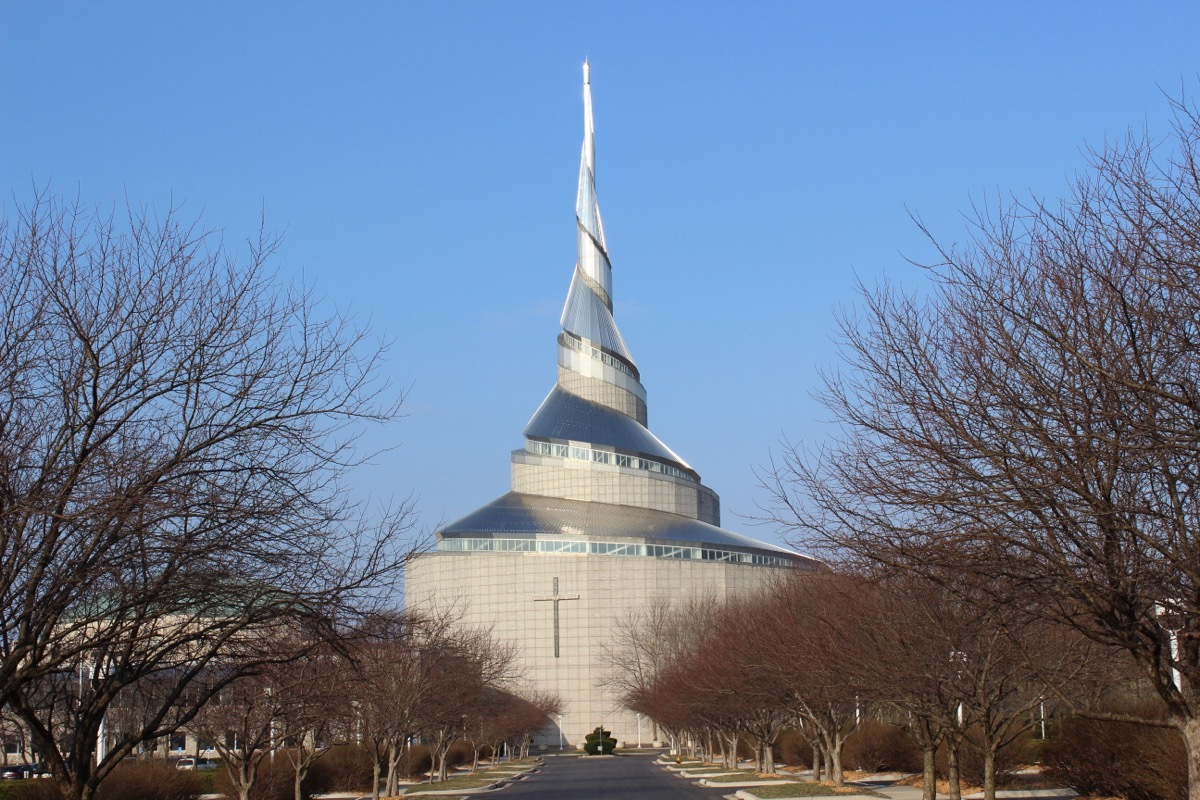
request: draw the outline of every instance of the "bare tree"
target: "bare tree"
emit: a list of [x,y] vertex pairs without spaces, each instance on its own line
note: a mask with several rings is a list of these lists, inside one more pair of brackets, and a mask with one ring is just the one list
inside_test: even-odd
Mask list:
[[1188,750],[1190,799],[1200,800],[1200,535],[1200,332],[1200,116],[1193,104],[1178,102],[1173,134],[1162,147],[1132,135],[1095,154],[1090,172],[1077,181],[1072,196],[1058,206],[1036,202],[980,212],[972,240],[963,248],[941,248],[941,262],[929,268],[930,291],[907,295],[888,285],[866,291],[861,317],[842,320],[845,369],[829,375],[823,400],[839,422],[839,434],[817,451],[789,448],[771,480],[780,514],[806,540],[944,581],[951,574],[988,587],[993,604],[1008,604],[1073,628],[1100,644],[1123,650],[1167,705],[1167,720],[1141,719],[1179,730]]
[[281,748],[293,769],[293,800],[303,800],[302,785],[312,765],[333,746],[348,742],[353,713],[344,690],[344,682],[350,671],[350,663],[338,653],[329,649],[313,653],[272,670],[281,701],[279,709],[279,733],[285,745]]
[[226,686],[205,705],[195,719],[195,730],[210,742],[219,755],[239,800],[248,800],[257,781],[261,765],[280,744],[278,729],[284,699],[278,683],[273,683],[266,675],[244,676]]
[[442,623],[419,631],[421,636],[415,647],[419,678],[422,688],[414,716],[417,728],[430,743],[434,774],[439,781],[447,779],[449,749],[456,739],[465,738],[468,719],[483,701],[488,688],[503,686],[511,677],[514,651],[512,646],[496,641],[489,630],[453,624],[447,618]]
[[[40,196],[0,224],[0,609],[0,701],[18,713],[66,796],[88,800],[104,776],[141,741],[166,735],[188,721],[228,681],[296,654],[280,651],[281,638],[306,644],[328,639],[397,578],[405,556],[398,544],[407,527],[407,507],[367,517],[345,502],[344,477],[364,455],[354,448],[361,423],[387,421],[397,409],[379,378],[381,347],[346,319],[321,317],[309,291],[281,287],[266,267],[278,244],[264,233],[241,256],[176,214],[133,210],[119,220]],[[158,705],[96,762],[95,744],[109,707],[126,687],[150,682]],[[89,677],[63,725],[47,724],[44,694],[82,671]]]
[[19,719],[0,706],[0,765],[8,766],[10,751],[20,754],[22,761],[29,763],[30,755],[25,730]]
[[658,717],[634,706],[645,701],[659,682],[660,674],[693,650],[704,637],[709,622],[721,604],[714,595],[702,595],[675,603],[668,599],[649,603],[629,612],[614,629],[611,639],[602,646],[601,657],[607,669],[606,682],[617,696],[624,698],[627,706],[646,714],[657,728],[664,723]]
[[371,756],[373,779],[372,799],[379,800],[380,779],[386,775],[386,792],[389,797],[397,794],[397,774],[409,735],[415,730],[414,711],[420,687],[416,677],[416,663],[401,637],[393,640],[368,642],[357,654],[355,671],[346,686],[348,699],[357,712],[358,735]]

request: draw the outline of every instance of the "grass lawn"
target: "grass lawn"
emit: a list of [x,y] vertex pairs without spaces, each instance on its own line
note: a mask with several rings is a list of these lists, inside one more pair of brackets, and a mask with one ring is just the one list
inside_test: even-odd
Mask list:
[[[705,778],[712,782],[729,782],[734,783],[739,782],[761,780],[786,780],[785,776],[776,776],[760,777],[754,772],[742,771],[737,774],[716,775]],[[696,777],[706,777],[701,774]]]
[[483,773],[472,775],[453,776],[444,781],[415,784],[405,789],[404,795],[418,794],[422,792],[468,789],[476,789],[484,787],[501,779],[501,776],[489,776]]
[[481,788],[497,781],[511,778],[524,768],[536,764],[536,759],[531,758],[498,764],[496,767],[480,769],[476,774],[463,773],[450,776],[446,781],[414,784],[403,790],[405,795],[418,794],[422,792],[475,789]]
[[885,796],[861,787],[847,787],[842,789],[811,782],[798,782],[769,786],[752,787],[749,791],[761,798],[825,797],[850,794],[880,797]]
[[709,775],[717,775],[727,773],[732,771],[727,769],[718,767],[703,767],[705,768],[686,769],[681,770],[681,774],[689,776],[702,777]]

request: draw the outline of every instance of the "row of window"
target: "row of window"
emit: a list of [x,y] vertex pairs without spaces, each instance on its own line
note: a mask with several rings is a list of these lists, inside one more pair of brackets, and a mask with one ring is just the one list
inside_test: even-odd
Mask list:
[[590,541],[477,538],[450,538],[439,541],[438,549],[442,551],[532,552],[555,554],[582,554],[704,560],[757,565],[787,567],[793,564],[788,559],[766,555],[693,547],[646,544],[627,542],[604,542]]
[[557,443],[552,443],[533,440],[527,440],[526,449],[529,453],[582,460],[628,468],[639,469],[667,475],[692,482],[696,482],[694,477],[673,466],[649,459],[607,451]]
[[568,347],[600,361],[605,364],[625,373],[636,379],[639,377],[625,362],[594,346],[585,343],[574,334],[564,331],[560,339]]

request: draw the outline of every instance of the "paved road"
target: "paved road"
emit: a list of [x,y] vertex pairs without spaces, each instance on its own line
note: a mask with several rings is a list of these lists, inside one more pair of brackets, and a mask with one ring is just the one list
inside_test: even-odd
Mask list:
[[732,794],[733,789],[707,788],[694,785],[694,781],[682,779],[654,763],[654,757],[649,755],[628,755],[607,758],[547,757],[542,770],[523,781],[514,783],[491,797],[498,800],[607,800],[614,798],[633,800],[717,800],[726,794]]

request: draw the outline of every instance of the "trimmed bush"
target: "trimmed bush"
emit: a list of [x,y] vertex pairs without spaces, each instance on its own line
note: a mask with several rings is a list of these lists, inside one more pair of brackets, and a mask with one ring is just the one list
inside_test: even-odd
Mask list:
[[406,762],[401,761],[400,768],[402,774],[406,769],[408,777],[424,777],[432,768],[432,757],[428,745],[415,744],[410,747]]
[[372,764],[370,755],[362,745],[343,745],[331,749],[317,760],[310,768],[304,787],[307,792],[314,794],[343,791],[369,791],[372,775]]
[[[846,768],[868,772],[920,772],[922,768],[921,753],[902,730],[891,724],[869,720],[861,723],[854,733],[846,740],[843,751],[843,764]],[[811,760],[811,749],[807,760]]]
[[1187,800],[1187,765],[1185,749],[1180,734],[1175,730],[1134,724],[1103,721],[1075,717],[1064,721],[1057,735],[1046,741],[1043,750],[1043,765],[1046,777],[1072,787],[1082,795],[1123,797],[1127,800]]
[[773,749],[779,761],[788,766],[806,768],[811,768],[812,752],[811,744],[797,731],[793,729],[784,729],[776,739]]
[[197,800],[204,790],[204,779],[194,771],[180,770],[158,763],[145,762],[119,765],[101,784],[97,793],[98,800]]
[[611,736],[611,732],[603,729],[599,725],[593,732],[585,736],[585,741],[584,750],[589,755],[596,755],[601,754],[608,755],[613,753],[616,747],[616,740]]
[[0,782],[0,800],[62,800],[62,796],[58,789],[57,783],[49,779],[30,779],[10,782]]
[[[1026,733],[998,751],[995,766],[997,786],[1002,786],[1009,782],[1014,772],[1027,764],[1030,734]],[[975,786],[982,786],[984,781],[983,758],[979,751],[968,742],[964,741],[960,751],[960,773],[963,782]]]

